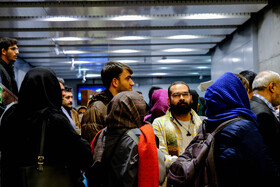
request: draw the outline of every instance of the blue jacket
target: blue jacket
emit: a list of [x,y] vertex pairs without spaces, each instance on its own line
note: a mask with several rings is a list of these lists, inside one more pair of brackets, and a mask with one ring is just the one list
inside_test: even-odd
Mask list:
[[[247,120],[242,120],[231,123],[220,132],[216,135],[215,140],[215,162],[217,175],[218,179],[219,187],[231,187],[268,186],[279,186],[279,177],[277,174],[278,173],[275,165],[272,161],[271,157],[267,153],[267,148],[259,131],[257,126],[254,122]],[[278,185],[275,185],[276,182]]]

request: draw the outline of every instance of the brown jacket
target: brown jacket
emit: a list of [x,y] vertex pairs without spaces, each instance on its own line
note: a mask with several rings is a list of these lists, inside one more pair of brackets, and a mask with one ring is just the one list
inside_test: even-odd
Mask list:
[[81,133],[82,137],[88,141],[90,144],[97,132],[105,127],[105,122],[107,114],[107,107],[108,103],[112,100],[113,96],[110,91],[106,90],[92,97],[89,103],[89,105],[86,111],[83,115],[81,123]]

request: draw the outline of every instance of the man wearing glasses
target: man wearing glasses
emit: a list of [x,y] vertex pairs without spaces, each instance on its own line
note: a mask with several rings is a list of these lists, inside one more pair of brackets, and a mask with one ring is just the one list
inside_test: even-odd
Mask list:
[[171,84],[168,89],[168,103],[170,108],[164,116],[155,119],[152,125],[155,133],[159,139],[159,148],[165,155],[167,170],[171,164],[177,159],[180,154],[182,154],[189,143],[197,133],[199,127],[201,123],[200,117],[196,113],[191,107],[192,98],[189,87],[186,83],[179,81]]
[[17,84],[15,79],[14,68],[14,63],[16,60],[19,53],[19,51],[17,45],[17,41],[16,39],[6,38],[1,38],[0,41],[1,56],[0,61],[0,70],[1,80],[0,82],[9,90],[15,95],[18,96],[18,89]]

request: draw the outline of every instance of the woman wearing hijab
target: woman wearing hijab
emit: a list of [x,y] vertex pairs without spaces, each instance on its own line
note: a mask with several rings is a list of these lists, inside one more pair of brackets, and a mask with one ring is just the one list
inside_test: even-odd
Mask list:
[[232,73],[227,72],[223,75],[212,84],[206,91],[205,95],[206,113],[207,119],[205,119],[207,131],[213,131],[217,126],[223,122],[236,117],[241,117],[241,120],[231,123],[215,136],[215,147],[214,154],[217,177],[219,187],[226,187],[273,186],[279,186],[279,174],[275,164],[272,161],[271,157],[267,154],[267,150],[262,137],[258,130],[258,126],[255,114],[250,109],[249,99],[245,88],[239,78]]
[[168,91],[164,89],[159,89],[153,92],[151,99],[151,106],[152,106],[151,110],[151,114],[147,115],[144,117],[144,121],[150,122],[152,124],[155,118],[163,116],[169,108],[168,101]]
[[[143,187],[159,186],[159,168],[157,150],[155,137],[152,126],[148,124],[145,125],[143,120],[146,113],[146,104],[141,94],[134,91],[125,91],[114,96],[108,106],[106,122],[106,128],[97,135],[97,141],[93,140],[92,147],[94,150],[94,162],[101,161],[106,165],[105,173],[100,176],[97,176],[101,170],[97,170],[93,176],[87,176],[88,180],[92,180],[92,186],[99,186],[96,181],[103,182],[102,186]],[[134,139],[127,133],[131,132],[136,135]],[[138,145],[136,144],[139,139]]]
[[[2,116],[0,130],[0,148],[2,152],[2,187],[11,186],[22,186],[19,176],[19,167],[36,166],[40,146],[43,120],[47,120],[45,132],[44,155],[44,165],[68,167],[73,175],[73,178],[78,178],[82,175],[80,170],[85,170],[92,165],[92,153],[89,145],[86,140],[82,139],[73,128],[68,120],[61,111],[62,99],[61,90],[56,76],[49,68],[34,68],[26,73],[19,92],[18,103],[11,106]],[[76,186],[82,185],[82,183],[77,182]]]

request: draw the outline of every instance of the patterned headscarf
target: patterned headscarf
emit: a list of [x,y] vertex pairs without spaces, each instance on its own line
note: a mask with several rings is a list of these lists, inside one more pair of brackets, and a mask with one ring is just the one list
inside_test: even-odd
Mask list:
[[109,128],[113,127],[116,128],[138,128],[144,125],[144,117],[146,114],[146,104],[144,100],[142,95],[134,91],[127,91],[116,94],[113,98],[108,105],[106,122],[106,126]]

